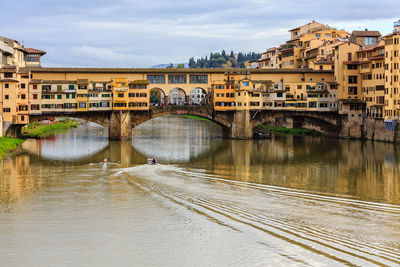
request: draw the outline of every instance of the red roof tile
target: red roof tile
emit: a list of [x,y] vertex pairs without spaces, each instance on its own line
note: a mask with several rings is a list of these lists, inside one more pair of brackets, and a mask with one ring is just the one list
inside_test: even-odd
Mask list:
[[42,54],[42,55],[46,54],[46,52],[36,49],[32,48],[25,48],[25,51],[30,54]]

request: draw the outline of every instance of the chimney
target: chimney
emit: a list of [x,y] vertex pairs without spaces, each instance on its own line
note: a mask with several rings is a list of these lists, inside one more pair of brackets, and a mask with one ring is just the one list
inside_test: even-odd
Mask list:
[[394,22],[394,32],[400,32],[400,20],[396,22]]

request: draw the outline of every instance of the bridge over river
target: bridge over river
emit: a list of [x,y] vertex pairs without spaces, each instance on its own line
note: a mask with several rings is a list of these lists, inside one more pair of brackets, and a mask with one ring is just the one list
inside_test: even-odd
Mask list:
[[[39,115],[34,115],[30,117],[31,122],[44,120],[50,117],[63,116],[81,119],[96,123],[108,129],[109,129],[109,138],[114,140],[131,139],[133,128],[151,119],[168,115],[180,115],[185,114],[203,117],[222,126],[225,137],[236,139],[248,139],[252,138],[253,128],[261,124],[270,125],[281,125],[291,128],[306,128],[319,131],[328,136],[345,136],[348,128],[347,116],[342,116],[335,112],[280,110],[260,110],[254,111],[250,110],[228,111],[215,111],[212,106],[191,105],[175,106],[171,105],[169,106],[153,106],[147,111],[97,111],[65,113],[51,113]],[[13,124],[7,131],[7,135],[17,137],[21,135],[21,130],[24,125]]]

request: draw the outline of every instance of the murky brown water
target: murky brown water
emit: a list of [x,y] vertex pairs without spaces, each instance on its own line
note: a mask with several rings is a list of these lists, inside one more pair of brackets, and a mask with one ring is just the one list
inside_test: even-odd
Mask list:
[[[95,126],[81,127],[50,139],[25,143],[30,152],[2,161],[0,169],[0,255],[2,266],[111,266],[242,266],[357,265],[361,266],[380,265],[399,266],[400,259],[400,148],[387,144],[317,138],[276,137],[271,140],[253,141],[222,140],[220,127],[210,123],[174,117],[165,117],[152,120],[134,130],[134,142],[108,142],[105,131]],[[155,166],[145,165],[147,157],[156,157],[161,164]],[[105,157],[111,162],[105,166],[102,162]]]

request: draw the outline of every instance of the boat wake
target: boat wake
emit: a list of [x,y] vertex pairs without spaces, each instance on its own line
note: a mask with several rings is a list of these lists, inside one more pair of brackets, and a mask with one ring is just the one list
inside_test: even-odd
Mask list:
[[[274,186],[229,180],[196,170],[188,170],[173,166],[159,165],[144,165],[120,170],[116,175],[125,175],[128,183],[147,193],[165,205],[182,207],[189,211],[194,217],[198,216],[236,233],[244,235],[251,243],[260,245],[267,258],[272,256],[281,257],[285,263],[310,265],[329,264],[360,265],[360,266],[375,265],[395,266],[400,264],[400,227],[397,223],[400,219],[400,206],[318,194],[311,192]],[[377,233],[374,229],[381,229]]]

